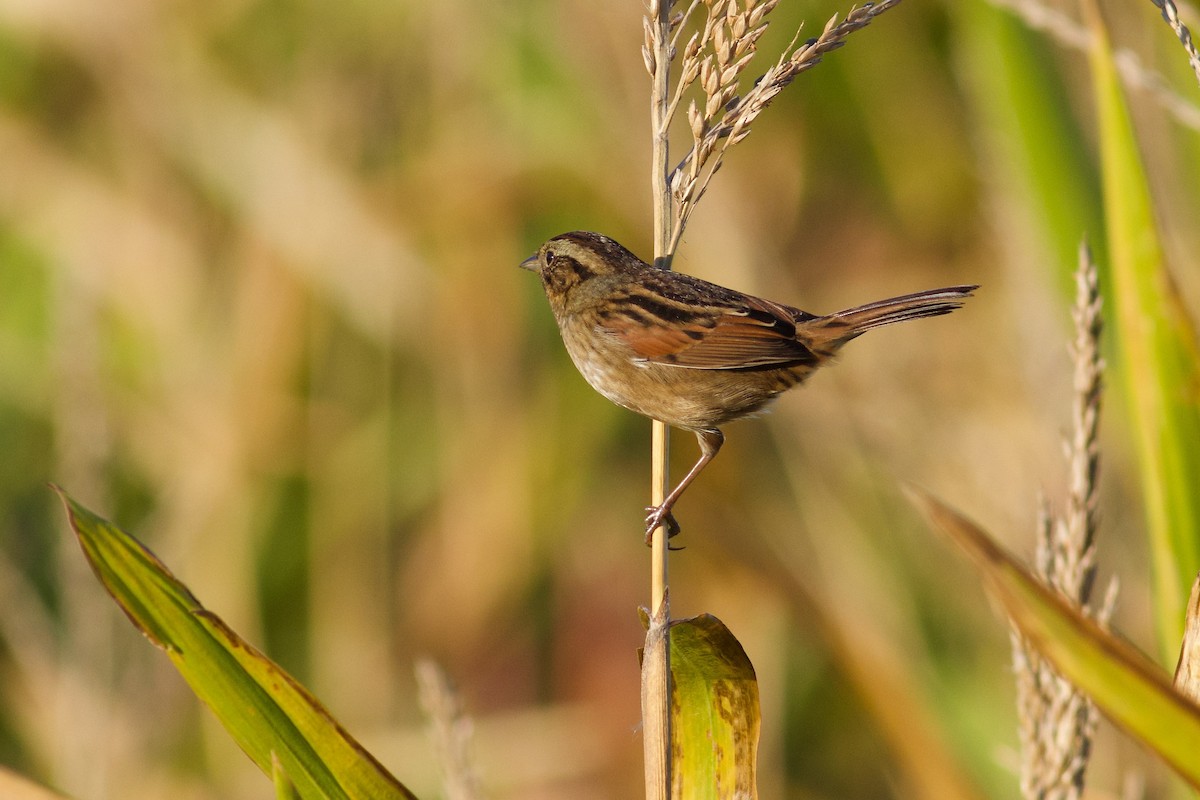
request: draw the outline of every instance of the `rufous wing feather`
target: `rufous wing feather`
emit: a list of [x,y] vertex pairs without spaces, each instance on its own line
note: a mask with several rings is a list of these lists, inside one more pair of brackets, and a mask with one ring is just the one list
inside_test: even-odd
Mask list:
[[796,318],[810,316],[798,310],[758,298],[744,297],[745,303],[732,307],[708,307],[700,314],[696,309],[688,321],[674,320],[672,324],[637,317],[623,316],[606,324],[603,331],[619,338],[632,349],[636,357],[649,362],[695,369],[751,369],[761,367],[776,367],[814,362],[818,357],[796,337]]

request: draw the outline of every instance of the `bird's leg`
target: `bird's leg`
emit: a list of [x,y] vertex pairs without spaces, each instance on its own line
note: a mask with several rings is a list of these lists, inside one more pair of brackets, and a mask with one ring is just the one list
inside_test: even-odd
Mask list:
[[668,495],[658,507],[647,507],[646,527],[646,543],[650,544],[654,530],[666,523],[668,528],[668,538],[679,532],[679,527],[671,512],[672,507],[690,484],[715,456],[724,442],[724,435],[716,428],[695,431],[701,452],[700,458],[680,482]]

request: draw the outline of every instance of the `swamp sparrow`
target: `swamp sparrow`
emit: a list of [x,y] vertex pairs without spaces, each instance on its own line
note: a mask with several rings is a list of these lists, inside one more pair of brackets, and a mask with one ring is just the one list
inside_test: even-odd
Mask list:
[[779,303],[738,292],[687,275],[650,266],[614,240],[592,232],[570,232],[552,238],[520,266],[538,273],[570,358],[589,384],[608,399],[629,410],[697,434],[701,457],[659,506],[646,509],[647,542],[655,529],[665,524],[670,536],[679,531],[670,511],[683,492],[716,454],[725,440],[719,426],[759,411],[779,394],[801,383],[820,366],[830,361],[842,346],[871,328],[906,320],[945,314],[958,308],[977,286],[954,286],[887,299],[827,315],[816,315]]

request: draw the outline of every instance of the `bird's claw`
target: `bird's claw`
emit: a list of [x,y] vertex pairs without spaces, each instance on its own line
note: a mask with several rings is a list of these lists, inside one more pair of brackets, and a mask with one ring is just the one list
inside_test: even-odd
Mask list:
[[[660,506],[656,507],[647,507],[646,528],[645,542],[648,547],[652,544],[653,536],[656,529],[665,525],[668,540],[680,533],[680,526],[670,511]],[[668,548],[675,550],[684,548]]]

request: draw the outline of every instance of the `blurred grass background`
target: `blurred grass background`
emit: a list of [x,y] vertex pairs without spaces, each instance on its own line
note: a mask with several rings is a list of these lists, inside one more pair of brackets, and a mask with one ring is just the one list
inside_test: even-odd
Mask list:
[[[81,798],[261,798],[269,786],[196,703],[166,661],[131,629],[89,574],[45,483],[52,480],[147,542],[210,607],[299,678],[418,795],[437,797],[437,779],[414,694],[413,657],[430,654],[454,676],[476,721],[479,771],[493,798],[628,798],[641,792],[636,606],[648,600],[649,565],[639,526],[648,493],[648,423],[593,394],[567,360],[538,285],[514,266],[552,234],[589,227],[649,253],[648,88],[639,53],[641,5],[567,0],[523,4],[144,0],[0,0],[0,763]],[[871,334],[763,419],[731,426],[728,446],[678,508],[686,550],[672,558],[673,613],[714,612],[740,637],[759,673],[763,703],[760,788],[763,798],[1014,797],[1016,732],[1007,634],[957,554],[946,550],[902,499],[899,481],[916,482],[963,509],[1020,552],[1031,547],[1037,494],[1064,495],[1060,440],[1069,414],[1069,275],[1079,237],[1089,235],[1104,263],[1092,116],[1084,58],[985,2],[909,2],[885,15],[788,90],[732,155],[684,236],[677,269],[820,312],[942,284],[981,282],[980,295],[952,317]],[[1103,422],[1101,573],[1122,581],[1117,627],[1154,653],[1140,497],[1121,398],[1110,392]],[[1182,296],[1196,309],[1200,283],[1187,254],[1200,251],[1197,137],[1144,94],[1131,99]],[[1176,42],[1149,3],[1108,7],[1116,39],[1194,99],[1196,90]],[[1164,777],[1139,749],[1103,729],[1091,778],[1097,797],[1114,796],[1128,771],[1142,772],[1154,798]],[[776,53],[804,18],[813,32],[843,4],[784,2],[761,50]],[[695,459],[691,436],[675,436],[676,475]]]

